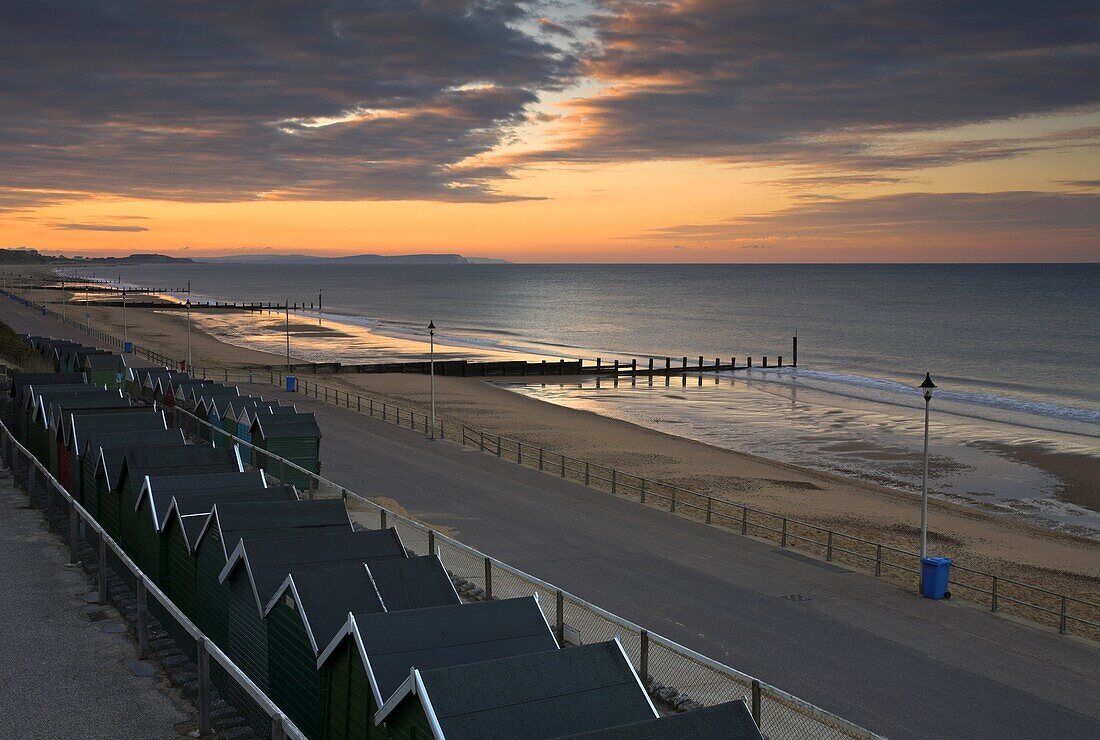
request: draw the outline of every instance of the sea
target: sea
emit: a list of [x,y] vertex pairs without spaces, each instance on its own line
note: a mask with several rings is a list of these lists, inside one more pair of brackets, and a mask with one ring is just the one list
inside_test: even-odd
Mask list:
[[[568,378],[559,383],[506,382],[507,389],[552,403],[591,411],[715,445],[914,492],[921,486],[924,403],[917,386],[929,372],[937,386],[930,408],[930,485],[933,495],[1089,537],[1100,537],[1100,265],[538,265],[512,264],[348,266],[197,263],[127,266],[104,278],[146,288],[178,289],[190,284],[192,301],[238,301],[304,304],[313,308],[294,314],[295,326],[305,318],[325,331],[292,331],[292,354],[308,360],[365,363],[427,357],[427,323],[435,322],[438,357],[577,359],[664,364],[664,358],[754,360],[755,369],[620,381]],[[282,353],[286,347],[282,323],[249,315],[195,313],[195,320],[226,342]],[[787,368],[759,368],[764,355],[773,366],[782,355]],[[790,367],[796,335],[798,368]]]

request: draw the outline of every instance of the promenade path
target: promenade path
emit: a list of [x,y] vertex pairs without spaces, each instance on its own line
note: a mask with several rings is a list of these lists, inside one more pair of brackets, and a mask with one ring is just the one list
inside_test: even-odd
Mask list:
[[[420,519],[453,533],[458,539],[609,610],[880,733],[895,738],[969,738],[1100,737],[1100,646],[982,610],[961,600],[934,603],[886,581],[561,480],[449,442],[432,442],[419,434],[269,386],[256,386],[253,390],[315,412],[323,433],[323,475],[362,495],[391,497]],[[78,338],[77,333],[6,301],[0,303],[0,318],[20,331]]]
[[87,606],[83,596],[93,589],[80,568],[67,568],[68,553],[61,541],[47,531],[41,512],[28,508],[26,496],[15,488],[7,469],[0,471],[0,577],[4,592],[0,600],[0,719],[0,737],[28,740],[66,738],[93,740],[183,738],[197,726],[190,708],[168,687],[166,678],[158,670],[148,677],[135,675],[129,664],[137,658],[137,648],[129,634],[114,631],[123,626],[122,617],[110,607]]

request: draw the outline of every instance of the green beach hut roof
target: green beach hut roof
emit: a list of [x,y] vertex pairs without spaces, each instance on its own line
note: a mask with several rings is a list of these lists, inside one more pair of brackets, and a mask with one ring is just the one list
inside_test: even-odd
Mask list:
[[210,517],[196,541],[196,547],[212,528],[217,530],[224,556],[226,560],[244,536],[254,540],[307,534],[352,531],[352,524],[344,502],[340,498],[327,500],[215,504]]
[[483,738],[549,738],[654,719],[659,715],[640,683],[617,639],[605,642],[428,670],[412,668],[403,684],[377,713],[374,721],[379,725],[404,701],[419,701],[435,737],[450,740],[479,740]]
[[[173,499],[177,494],[181,495],[202,493],[207,494],[262,490],[266,490],[266,480],[261,471],[237,472],[197,472],[180,475],[145,475],[135,501],[135,511],[139,508],[144,498],[149,497],[155,526],[158,531],[163,530]],[[191,510],[183,513],[196,513]]]
[[130,407],[107,413],[86,413],[74,412],[67,415],[65,443],[79,456],[85,448],[85,442],[93,435],[100,432],[121,431],[149,431],[167,428],[167,422],[162,412],[151,411],[148,407]]
[[246,536],[238,542],[219,576],[220,582],[225,583],[238,567],[245,568],[252,587],[258,613],[262,614],[271,596],[280,586],[292,570],[301,571],[310,568],[332,567],[342,562],[369,562],[373,560],[408,556],[396,530],[392,527],[384,530],[369,530],[319,533],[274,539],[257,539]]
[[318,667],[322,666],[345,638],[352,638],[362,660],[377,707],[382,707],[407,678],[411,668],[434,669],[463,663],[557,650],[557,642],[534,596],[382,613],[348,614],[344,624],[318,657]]

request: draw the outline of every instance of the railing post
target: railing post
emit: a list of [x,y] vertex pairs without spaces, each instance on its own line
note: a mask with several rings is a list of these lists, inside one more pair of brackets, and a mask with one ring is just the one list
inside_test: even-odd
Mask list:
[[387,529],[387,512],[385,509],[381,509],[380,514],[380,529]]
[[485,591],[487,600],[493,599],[492,572],[492,560],[487,555],[484,559]]
[[566,475],[566,459],[563,453],[561,456],[561,466],[560,477],[565,479]]
[[1059,630],[1060,634],[1066,634],[1068,630],[1068,600],[1066,595],[1061,595],[1060,624]]
[[712,514],[713,498],[709,497],[707,499],[706,521],[707,525],[712,523]]
[[497,448],[496,452],[498,457],[502,456],[501,436],[497,434]]
[[640,481],[640,503],[645,503],[646,487],[646,479],[642,478]]
[[559,647],[565,647],[564,632],[564,597],[562,592],[559,588],[556,592],[556,635]]
[[991,601],[991,612],[998,612],[998,578],[995,574],[992,578]]
[[361,396],[357,394],[357,412],[361,412]]
[[108,601],[108,587],[107,564],[107,559],[106,555],[107,549],[106,541],[103,535],[100,535],[99,540],[98,567],[98,605],[106,605]]
[[782,520],[781,541],[781,547],[787,547],[788,520],[785,516]]
[[69,562],[74,565],[79,562],[78,555],[78,544],[79,520],[76,507],[75,502],[71,502],[69,508],[69,545],[70,555]]
[[676,488],[672,488],[671,490],[670,513],[674,513],[676,511],[677,497],[677,492]]
[[517,463],[522,465],[522,442],[517,441]]
[[434,530],[429,529],[428,534],[428,555],[436,555],[435,544],[435,534]]
[[616,469],[611,469],[611,490],[612,494],[617,494],[617,473]]
[[833,557],[833,531],[829,530],[827,534],[827,561],[832,561]]
[[747,505],[742,505],[741,532],[742,535],[747,535]]
[[754,679],[752,682],[751,705],[751,716],[759,729],[761,722],[761,685],[759,680]]
[[590,483],[590,464],[587,460],[585,463],[584,485],[588,486]]
[[648,631],[644,629],[640,631],[640,657],[639,674],[644,688],[648,686],[649,680],[649,635]]
[[538,470],[541,472],[544,468],[544,450],[540,446],[539,450],[538,463]]
[[271,734],[272,740],[286,740],[287,736],[283,721],[282,715],[277,714],[272,716],[272,725]]
[[881,576],[882,552],[882,544],[876,544],[876,551],[875,572],[875,576]]
[[483,452],[485,451],[485,436],[484,431],[480,431],[480,451]]
[[144,580],[139,576],[137,583],[136,590],[137,612],[137,634],[139,657],[140,661],[149,658],[149,638],[148,617],[147,590]]
[[212,731],[210,660],[207,650],[205,637],[200,637],[196,642],[196,659],[197,667],[198,695],[197,699],[199,718],[199,735],[205,735]]

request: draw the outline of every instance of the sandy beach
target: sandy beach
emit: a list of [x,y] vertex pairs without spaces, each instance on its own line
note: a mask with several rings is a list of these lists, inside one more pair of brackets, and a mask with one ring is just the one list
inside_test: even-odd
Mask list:
[[[448,420],[656,480],[676,484],[738,504],[743,504],[911,551],[917,550],[919,515],[918,497],[888,488],[723,449],[586,412],[562,407],[516,394],[483,379],[441,377],[436,380],[438,408]],[[958,563],[1094,601],[1100,601],[1100,542],[1053,532],[970,507],[932,500],[930,546],[936,553],[954,557]],[[428,385],[424,376],[392,374],[366,375],[318,375],[318,382],[422,411],[428,409]],[[130,309],[127,314],[130,340],[170,355],[185,356],[186,322],[182,313]],[[192,354],[195,368],[282,366],[286,356],[250,350],[227,344],[192,328]],[[91,326],[121,335],[121,311],[113,307],[92,307]],[[316,321],[291,315],[291,341],[299,332],[316,331]],[[257,316],[258,329],[274,318]],[[1044,464],[1062,464],[1053,458]]]

